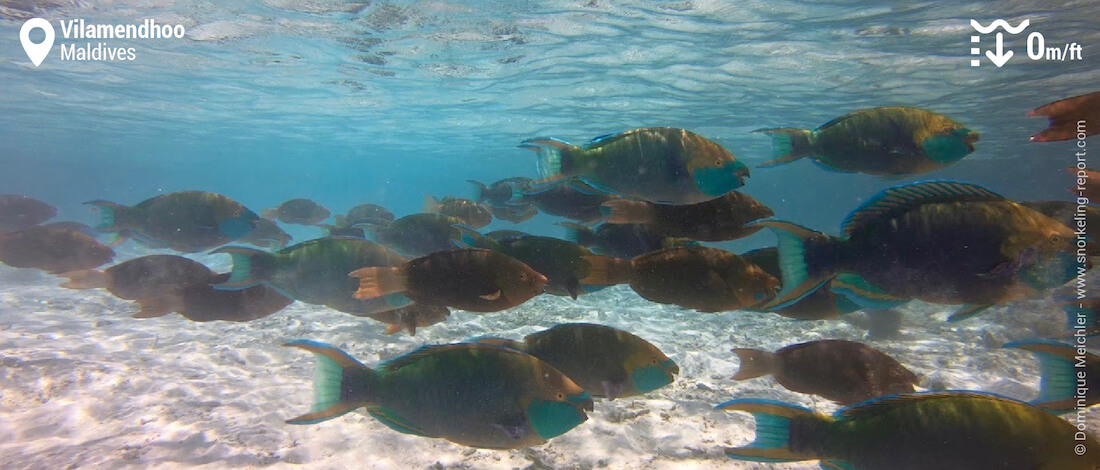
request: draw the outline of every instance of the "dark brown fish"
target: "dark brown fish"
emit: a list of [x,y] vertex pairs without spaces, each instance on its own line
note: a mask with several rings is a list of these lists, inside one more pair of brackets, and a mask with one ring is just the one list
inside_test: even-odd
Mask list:
[[22,230],[39,224],[55,216],[57,211],[54,206],[25,195],[18,195],[6,194],[0,196],[0,233]]
[[346,215],[336,215],[334,224],[338,227],[348,228],[359,224],[380,225],[386,225],[395,220],[394,214],[385,208],[381,206],[373,204],[361,204],[348,211]]
[[556,224],[566,228],[566,239],[575,242],[591,249],[598,254],[620,258],[631,258],[657,250],[679,246],[694,246],[699,244],[689,238],[673,237],[657,232],[650,226],[642,224],[602,224],[594,229],[583,225],[570,222],[563,222]]
[[328,218],[330,214],[329,210],[309,199],[298,198],[286,201],[274,208],[264,210],[261,214],[263,218],[277,220],[288,224],[311,225],[315,225]]
[[591,265],[591,274],[580,281],[585,284],[603,285],[628,283],[642,297],[658,303],[673,304],[706,312],[717,312],[735,310],[756,305],[773,298],[779,286],[779,281],[759,267],[732,253],[710,247],[674,247],[660,250],[642,255],[629,260],[598,256],[584,257]]
[[920,379],[901,364],[889,356],[875,349],[857,342],[838,340],[821,340],[787,346],[774,353],[753,349],[736,348],[732,350],[741,360],[740,368],[733,379],[744,380],[771,374],[783,387],[796,392],[818,395],[844,405],[853,404],[881,396],[912,392]]
[[[1027,117],[1045,116],[1049,118],[1048,128],[1030,138],[1034,142],[1043,142],[1080,139],[1096,134],[1098,127],[1096,123],[1100,122],[1100,91],[1056,101],[1040,107],[1028,113]],[[1081,125],[1082,121],[1087,125]]]
[[410,336],[414,336],[417,328],[429,326],[445,321],[450,314],[449,308],[438,305],[417,304],[415,303],[398,309],[389,311],[362,315],[378,321],[388,325],[385,334],[391,335],[406,329]]
[[618,197],[600,191],[576,179],[566,179],[557,182],[538,185],[522,192],[520,197],[509,204],[533,204],[543,213],[583,222],[596,222],[602,217],[601,204]]
[[24,230],[4,234],[0,234],[0,262],[14,267],[27,268],[35,268],[53,274],[69,271],[92,269],[113,260],[114,253],[111,248],[102,244],[92,237],[84,233],[56,227],[35,226]]
[[749,222],[774,216],[774,212],[769,208],[747,194],[733,191],[720,197],[695,204],[681,205],[658,204],[645,201],[621,199],[613,200],[603,203],[602,207],[606,222],[613,224],[644,224],[650,227],[656,232],[675,237],[682,237],[702,241],[721,241],[732,240],[748,236],[760,230],[760,226],[746,227]]
[[538,214],[538,208],[532,204],[509,205],[498,206],[489,206],[489,210],[494,218],[515,223],[521,223],[532,218]]
[[60,287],[79,289],[106,288],[113,296],[126,300],[136,300],[149,297],[153,297],[180,290],[193,285],[207,285],[215,274],[202,264],[187,258],[173,255],[151,255],[132,259],[102,270],[85,270],[64,272],[60,275],[70,279]]
[[219,290],[213,286],[229,280],[230,272],[212,276],[209,283],[195,285],[159,296],[139,299],[140,312],[133,317],[138,318],[150,318],[163,316],[175,311],[194,322],[220,321],[245,322],[265,317],[281,310],[294,301],[265,285],[259,285],[239,290]]
[[501,207],[508,203],[518,194],[531,187],[533,180],[525,177],[513,177],[495,182],[488,186],[475,180],[466,180],[475,186],[474,200],[479,203],[485,203],[493,207]]
[[456,198],[448,196],[439,201],[434,196],[425,196],[424,212],[429,213],[435,213],[458,218],[462,220],[467,224],[475,228],[481,228],[492,222],[492,215],[489,209],[472,200]]
[[376,226],[368,227],[372,232],[377,242],[394,249],[407,256],[414,257],[422,256],[435,252],[449,250],[465,246],[474,246],[481,236],[461,219],[439,214],[419,213],[402,217],[385,226]]
[[547,278],[516,259],[494,251],[483,249],[463,249],[433,253],[410,261],[399,267],[369,267],[350,272],[350,276],[360,279],[360,286],[354,297],[361,299],[372,299],[395,293],[401,293],[415,302],[433,305],[443,305],[473,312],[493,312],[516,306],[541,293],[547,282]]

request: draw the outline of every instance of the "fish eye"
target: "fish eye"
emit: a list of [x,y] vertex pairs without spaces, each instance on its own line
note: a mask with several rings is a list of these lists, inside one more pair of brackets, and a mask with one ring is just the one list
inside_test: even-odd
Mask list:
[[519,277],[521,281],[526,281],[527,279],[527,277],[526,273],[520,273]]
[[1058,244],[1062,242],[1063,240],[1062,236],[1060,234],[1054,233],[1056,234],[1051,234],[1049,238],[1050,242],[1054,244]]
[[565,398],[565,397],[564,393],[560,392],[559,392],[556,394],[557,400],[564,400]]
[[722,166],[722,160],[719,159],[715,161],[715,166]]

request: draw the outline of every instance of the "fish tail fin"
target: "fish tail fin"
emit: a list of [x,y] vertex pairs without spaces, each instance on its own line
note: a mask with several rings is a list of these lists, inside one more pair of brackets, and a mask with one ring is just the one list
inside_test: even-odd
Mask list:
[[474,186],[473,194],[471,199],[479,203],[483,203],[486,199],[485,193],[489,190],[488,186],[478,181],[470,179],[466,181]]
[[95,200],[84,203],[93,206],[99,211],[101,218],[101,223],[94,228],[102,232],[117,232],[125,229],[125,217],[126,211],[130,207],[104,200]]
[[60,273],[59,276],[68,278],[68,281],[61,283],[60,287],[72,289],[82,289],[105,288],[110,285],[110,278],[104,271],[96,270],[77,270]]
[[582,256],[582,259],[588,263],[590,268],[588,275],[578,281],[582,284],[589,285],[613,285],[629,283],[632,269],[632,264],[631,260],[617,258],[606,256]]
[[328,344],[307,340],[294,340],[284,344],[284,346],[300,348],[313,353],[317,361],[313,383],[313,401],[310,412],[286,421],[289,424],[314,424],[337,417],[367,404],[367,398],[377,380],[377,373],[364,365],[346,353]]
[[736,380],[744,380],[773,374],[779,371],[780,367],[779,355],[767,351],[745,348],[736,348],[731,350],[740,358],[740,365],[738,371],[732,378]]
[[1042,408],[1069,409],[1073,408],[1072,401],[1076,392],[1077,379],[1074,361],[1075,349],[1070,346],[1046,340],[1028,340],[1005,344],[1004,348],[1019,348],[1033,353],[1040,362],[1040,392],[1039,397],[1031,403]]
[[426,213],[439,213],[440,207],[440,203],[438,199],[431,195],[425,195],[424,198],[423,209],[422,211]]
[[758,225],[770,228],[778,239],[779,262],[782,274],[782,289],[773,300],[762,306],[767,309],[773,310],[790,306],[816,290],[835,276],[834,266],[810,266],[807,259],[832,259],[836,256],[817,256],[823,253],[817,253],[811,258],[807,257],[808,249],[819,250],[837,242],[834,238],[792,223],[772,220],[749,223],[749,226]]
[[556,225],[564,227],[566,231],[565,239],[583,246],[588,247],[594,246],[597,242],[596,233],[589,227],[579,224],[571,222],[561,222]]
[[537,138],[527,140],[522,142],[519,147],[528,149],[533,151],[538,155],[537,165],[537,169],[542,179],[551,180],[559,179],[564,176],[562,171],[563,163],[568,163],[569,155],[570,151],[577,150],[580,148],[555,138]]
[[406,283],[401,268],[395,267],[366,267],[351,272],[348,276],[360,279],[360,286],[353,296],[358,299],[370,299],[396,293],[403,292],[406,288]]
[[133,315],[133,318],[154,318],[164,316],[174,312],[181,312],[184,308],[184,299],[181,293],[176,292],[149,298],[144,298],[137,301],[139,308],[139,312]]
[[795,419],[815,419],[823,421],[829,419],[816,414],[809,409],[777,401],[757,399],[737,399],[720,404],[715,408],[720,410],[748,412],[752,415],[756,423],[755,440],[747,446],[724,449],[725,454],[731,459],[775,463],[819,459],[813,451],[801,450],[811,448],[805,443],[796,443],[792,449],[791,434],[791,421]]
[[600,211],[607,223],[618,224],[644,224],[652,222],[654,215],[654,209],[652,204],[644,201],[638,201],[623,199],[615,199],[603,203],[600,207]]
[[774,128],[770,129],[760,129],[753,132],[769,134],[772,139],[772,159],[756,166],[759,167],[769,167],[792,162],[813,154],[812,131],[804,129],[790,128]]
[[459,239],[455,240],[456,248],[467,248],[479,246],[479,243],[484,237],[477,229],[469,225],[458,223],[451,226],[459,231]]
[[233,246],[221,248],[211,251],[211,254],[225,253],[231,255],[233,266],[229,279],[222,283],[216,284],[215,288],[222,290],[239,290],[257,285],[270,277],[273,266],[274,255],[264,251],[250,248]]

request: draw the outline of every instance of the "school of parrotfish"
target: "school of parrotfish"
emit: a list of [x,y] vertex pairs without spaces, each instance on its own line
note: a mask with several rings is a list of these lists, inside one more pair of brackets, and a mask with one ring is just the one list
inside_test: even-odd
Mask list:
[[[1073,280],[1100,253],[1092,240],[1078,241],[1079,218],[1100,228],[1098,208],[1059,201],[1012,201],[987,188],[959,181],[931,180],[888,187],[852,211],[835,237],[788,222],[748,194],[749,167],[716,142],[685,129],[651,127],[598,137],[580,146],[547,136],[525,140],[518,146],[536,152],[539,179],[517,177],[475,186],[475,199],[428,197],[424,212],[398,217],[379,205],[363,204],[337,216],[311,199],[293,199],[258,214],[226,195],[195,191],[162,194],[130,206],[100,200],[87,202],[103,219],[95,228],[72,222],[45,223],[57,213],[53,206],[24,195],[0,195],[0,262],[65,277],[62,288],[101,288],[140,307],[138,318],[159,317],[176,312],[193,321],[249,321],[277,312],[296,300],[383,322],[389,335],[445,322],[452,308],[477,313],[503,312],[543,293],[575,298],[612,285],[626,284],[642,298],[707,313],[749,309],[804,320],[831,319],[863,308],[875,313],[913,299],[959,307],[949,321],[962,321],[991,306],[1042,295]],[[1075,397],[1080,355],[1072,344],[1044,338],[1006,344],[1038,355],[1044,375],[1039,398],[1029,402],[973,390],[917,392],[918,377],[900,362],[862,343],[837,340],[810,341],[771,352],[737,346],[737,381],[772,375],[781,386],[846,405],[832,417],[776,401],[740,396],[715,408],[752,414],[756,422],[756,441],[724,452],[733,459],[772,462],[816,460],[829,469],[1098,469],[1100,454],[1074,455],[1076,427],[1058,415],[1100,403],[1100,357],[1086,353],[1087,397]],[[512,449],[541,444],[585,422],[595,400],[643,395],[672,383],[681,369],[653,344],[631,333],[598,324],[569,323],[517,339],[480,337],[456,344],[429,345],[370,367],[331,345],[306,338],[285,343],[316,355],[313,408],[287,423],[315,424],[361,408],[392,430],[487,449]],[[761,168],[807,159],[829,171],[896,177],[925,173],[951,165],[974,151],[980,134],[949,117],[920,108],[884,107],[854,111],[813,129],[762,129],[772,140],[774,156]],[[1047,104],[1028,114],[1050,118],[1049,128],[1030,138],[1037,142],[1080,138],[1078,120],[1100,121],[1100,91]],[[157,250],[223,253],[232,257],[232,272],[218,273],[188,258],[171,254],[144,255],[97,271],[115,257],[111,247],[128,239]],[[566,218],[567,240],[512,231],[478,232],[495,218],[520,223],[540,212]],[[1071,330],[1100,334],[1100,298],[1064,301]],[[778,246],[737,254],[701,244],[743,238],[765,228],[775,233]],[[277,223],[321,226],[327,236],[294,244]],[[1082,167],[1073,171],[1088,178],[1100,175]],[[1095,183],[1084,195],[1100,199]],[[1086,436],[1092,448],[1100,449],[1096,436]]]

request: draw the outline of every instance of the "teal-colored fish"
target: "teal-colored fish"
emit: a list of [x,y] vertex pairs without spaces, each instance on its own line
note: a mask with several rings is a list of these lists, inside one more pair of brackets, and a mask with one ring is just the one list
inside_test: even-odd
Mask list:
[[[805,408],[771,400],[741,399],[719,404],[716,409],[751,413],[756,421],[756,439],[748,446],[724,449],[731,459],[776,463],[821,459],[821,468],[836,470],[1093,470],[1100,468],[1100,441],[1082,432],[1079,440],[1075,438],[1076,428],[1070,423],[1027,403],[979,392],[952,391],[898,395],[872,400],[841,409],[832,417],[815,413]],[[1079,457],[1075,452],[1075,445],[1083,445],[1087,452]]]
[[857,111],[832,120],[813,130],[787,128],[763,129],[756,131],[772,135],[774,159],[761,165],[763,167],[787,163],[807,157],[827,170],[835,171],[897,176],[924,173],[951,165],[974,151],[974,145],[979,139],[979,134],[946,116],[922,109],[909,107],[882,107]]
[[314,402],[310,413],[287,421],[291,424],[312,424],[331,419],[361,407],[376,419],[395,431],[424,437],[441,438],[466,446],[494,449],[512,449],[538,445],[566,432],[587,420],[586,410],[591,411],[594,403],[588,393],[552,366],[532,356],[507,348],[487,345],[461,344],[423,347],[409,354],[387,361],[372,369],[331,345],[305,340],[296,340],[285,344],[312,352],[317,359],[317,370],[314,381]]
[[186,191],[157,196],[131,207],[100,200],[85,203],[98,207],[103,221],[96,229],[126,237],[131,237],[151,247],[171,249],[182,252],[195,252],[210,249],[244,237],[254,230],[260,217],[239,202],[220,194],[197,191]]
[[1004,348],[1015,348],[1031,352],[1039,359],[1041,377],[1039,397],[1030,403],[1052,412],[1063,413],[1078,409],[1083,409],[1100,403],[1100,356],[1088,353],[1083,346],[1079,349],[1073,346],[1050,340],[1028,340],[1005,344]]
[[538,170],[544,179],[558,179],[577,176],[592,186],[615,194],[642,199],[652,202],[675,204],[692,204],[721,196],[743,185],[749,174],[749,169],[722,146],[699,135],[683,129],[659,127],[636,129],[596,138],[583,147],[552,138],[537,138],[524,141],[520,146],[534,151],[539,155]]
[[406,261],[401,255],[377,243],[355,238],[321,238],[297,244],[273,253],[242,247],[224,247],[212,253],[228,253],[233,258],[233,270],[229,280],[217,286],[222,289],[241,289],[263,284],[273,287],[288,297],[307,303],[327,306],[343,312],[355,314],[376,313],[395,309],[412,303],[401,295],[389,296],[370,302],[360,300],[353,297],[359,285],[358,280],[347,277],[349,272],[365,267],[396,266]]
[[593,396],[605,397],[611,400],[644,394],[672,383],[679,372],[679,367],[653,344],[631,333],[608,326],[584,323],[569,323],[557,325],[549,329],[526,336],[522,342],[492,338],[478,340],[484,343],[501,345],[532,355],[549,364],[569,377]]
[[850,215],[843,224],[844,238],[836,238],[786,222],[764,221],[755,223],[771,228],[778,238],[783,289],[765,308],[781,308],[794,303],[840,273],[851,274],[848,285],[863,285],[863,291],[880,290],[883,295],[897,299],[913,298],[935,303],[965,305],[951,320],[964,319],[991,305],[1024,298],[1068,282],[1077,272],[1072,230],[1057,221],[976,185],[945,181],[934,181],[899,186],[882,191]]

